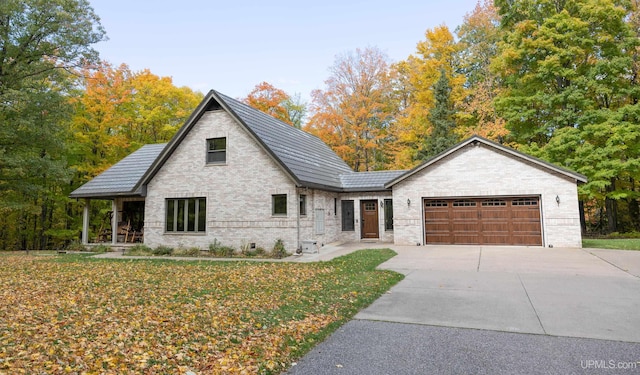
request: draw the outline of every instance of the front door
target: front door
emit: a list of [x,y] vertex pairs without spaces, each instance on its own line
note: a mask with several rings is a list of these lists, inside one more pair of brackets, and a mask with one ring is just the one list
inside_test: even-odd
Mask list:
[[379,238],[379,230],[378,209],[377,200],[368,200],[366,201],[361,201],[361,238]]

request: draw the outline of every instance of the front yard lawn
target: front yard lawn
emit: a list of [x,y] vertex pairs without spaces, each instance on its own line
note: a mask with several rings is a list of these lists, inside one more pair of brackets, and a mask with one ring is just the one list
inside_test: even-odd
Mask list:
[[66,255],[50,257],[3,255],[0,259],[0,373],[47,373],[156,374],[279,373],[360,310],[372,302],[404,276],[394,272],[374,270],[376,266],[395,255],[392,250],[363,250],[327,262],[311,263],[188,262],[155,260],[101,260],[83,256]]
[[640,238],[634,238],[632,239],[582,239],[583,247],[588,248],[616,249],[627,250],[640,250]]

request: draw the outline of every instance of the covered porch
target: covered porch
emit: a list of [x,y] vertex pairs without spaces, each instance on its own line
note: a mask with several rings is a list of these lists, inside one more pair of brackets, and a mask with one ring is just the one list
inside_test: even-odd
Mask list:
[[84,198],[83,218],[82,235],[81,240],[83,245],[100,244],[107,244],[114,245],[144,243],[144,198],[140,197],[129,197],[127,198],[116,198],[110,199],[111,205],[111,210],[105,213],[102,218],[98,227],[91,231],[91,198]]
[[[116,245],[140,243],[144,241],[144,213],[146,190],[144,179],[151,166],[165,148],[166,144],[155,144],[151,145],[145,145],[71,193],[70,197],[84,200],[82,233],[81,240],[84,245],[99,243]],[[111,201],[111,210],[107,213],[98,227],[90,237],[91,210],[91,200]]]

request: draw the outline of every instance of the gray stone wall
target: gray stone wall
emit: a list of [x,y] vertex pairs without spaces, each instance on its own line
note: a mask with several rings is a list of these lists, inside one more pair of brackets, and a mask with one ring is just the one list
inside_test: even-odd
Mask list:
[[[283,239],[287,250],[293,252],[297,247],[297,220],[298,198],[294,183],[258,143],[224,111],[211,111],[205,113],[148,185],[145,209],[145,244],[154,247],[160,245],[206,248],[216,239],[223,244],[238,248],[244,243],[253,243],[270,251],[277,239]],[[165,199],[205,197],[207,206],[206,233],[202,234],[189,233],[179,234],[165,232]],[[207,138],[227,137],[226,163],[218,165],[206,163]],[[272,216],[272,194],[287,194],[287,215]]]
[[[532,164],[514,158],[481,144],[477,146],[469,146],[439,161],[425,170],[421,171],[393,187],[395,223],[395,243],[409,245],[424,244],[423,198],[536,195],[540,197],[544,246],[567,247],[581,247],[581,234],[576,183],[558,174],[550,172]],[[556,196],[560,197],[560,204],[556,204]]]

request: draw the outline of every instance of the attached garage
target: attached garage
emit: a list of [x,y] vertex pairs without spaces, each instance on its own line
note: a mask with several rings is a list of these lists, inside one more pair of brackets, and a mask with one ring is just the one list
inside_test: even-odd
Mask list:
[[484,197],[481,198],[424,199],[425,239],[425,244],[522,245],[542,246],[542,228],[539,201],[539,197]]
[[558,247],[581,247],[581,232],[577,184],[587,182],[586,177],[480,137],[474,136],[449,149],[389,182],[384,187],[392,189],[394,205],[394,242],[399,245],[506,245]]

